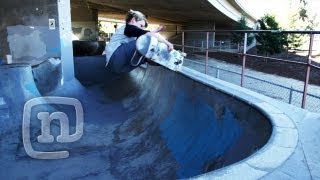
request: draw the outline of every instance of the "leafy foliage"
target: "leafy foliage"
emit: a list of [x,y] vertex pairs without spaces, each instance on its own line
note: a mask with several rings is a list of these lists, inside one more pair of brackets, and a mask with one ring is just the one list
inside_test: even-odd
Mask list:
[[[303,35],[301,34],[288,34],[288,45],[289,49],[296,49],[303,45],[304,41]],[[290,29],[297,30],[303,28],[297,23],[299,20],[299,16],[296,14],[290,18]]]
[[307,18],[308,20],[307,10],[306,8],[307,4],[306,0],[300,0],[300,4],[302,4],[299,9],[298,15],[299,13],[299,18],[303,20],[304,22]]
[[[320,23],[316,21],[316,15],[312,16],[310,16],[307,10],[307,5],[308,5],[306,0],[300,0],[300,5],[296,13],[291,16],[289,20],[290,22],[290,29],[297,30],[314,30],[319,24]],[[303,45],[308,39],[309,38],[305,35],[299,34],[289,34],[288,37],[288,44],[289,49],[297,49]]]
[[277,53],[281,53],[284,48],[285,45],[287,45],[287,36],[281,33],[281,29],[279,25],[274,16],[270,15],[267,14],[260,19],[258,21],[260,30],[271,30],[275,31],[271,33],[270,32],[260,33],[256,34],[255,37],[259,44],[257,45],[258,53],[266,55],[271,55]]
[[[249,30],[252,28],[249,28],[247,24],[247,20],[245,16],[242,16],[239,20],[235,27],[234,26],[234,30]],[[232,33],[232,41],[233,43],[237,43],[240,44],[244,42],[244,33]],[[255,37],[249,36],[247,38],[247,45],[249,45],[253,42],[253,38]]]
[[100,35],[107,34],[102,30],[102,26],[101,21],[98,21],[98,34]]

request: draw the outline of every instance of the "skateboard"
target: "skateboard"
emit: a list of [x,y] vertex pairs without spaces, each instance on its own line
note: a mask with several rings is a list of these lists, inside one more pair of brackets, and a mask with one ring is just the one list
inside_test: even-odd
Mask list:
[[137,39],[136,44],[136,48],[139,53],[145,57],[161,65],[174,71],[180,71],[183,63],[184,57],[186,57],[186,53],[179,51],[174,49],[170,51],[168,50],[168,46],[164,43],[158,41],[156,37],[151,36],[147,35],[142,35]]

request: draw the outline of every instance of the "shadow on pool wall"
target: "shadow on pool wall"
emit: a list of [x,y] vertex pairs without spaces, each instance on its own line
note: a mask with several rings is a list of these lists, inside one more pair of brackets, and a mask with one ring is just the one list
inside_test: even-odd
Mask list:
[[[139,68],[133,71],[129,75],[125,75],[108,84],[103,90],[108,98],[113,97],[113,101],[122,101],[126,108],[130,110],[130,117],[116,130],[113,145],[110,151],[112,174],[120,178],[128,178],[132,175],[143,178],[187,178],[215,170],[239,161],[249,156],[267,143],[272,131],[271,123],[265,116],[253,107],[237,99],[189,78],[182,74],[173,72],[162,67],[149,66],[147,69]],[[88,82],[88,77],[78,71],[85,62],[86,57],[75,59],[77,76]],[[146,163],[137,163],[143,158]],[[137,168],[131,168],[134,161]],[[110,80],[110,76],[100,75]],[[96,73],[93,79],[97,83]],[[93,57],[88,57],[91,64]],[[87,67],[85,71],[91,71]],[[128,163],[130,159],[132,163]]]
[[[266,144],[271,134],[272,128],[271,124],[267,118],[254,108],[232,97],[190,79],[184,76],[165,69],[157,68],[148,68],[145,77],[153,79],[143,85],[143,89],[155,92],[145,96],[140,102],[149,102],[152,107],[148,109],[160,114],[151,117],[158,117],[152,121],[160,121],[155,126],[160,128],[160,136],[165,142],[166,146],[176,161],[177,165],[177,178],[184,178],[190,177],[214,170],[234,163],[247,157]],[[144,121],[150,121],[147,116]],[[162,114],[160,109],[164,109]]]

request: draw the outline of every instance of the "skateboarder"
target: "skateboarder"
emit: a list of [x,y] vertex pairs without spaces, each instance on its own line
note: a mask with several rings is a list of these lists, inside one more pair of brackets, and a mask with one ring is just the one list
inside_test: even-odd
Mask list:
[[173,50],[173,44],[168,41],[158,34],[158,32],[162,31],[166,28],[163,26],[159,26],[156,30],[152,31],[145,30],[148,24],[146,17],[142,13],[138,11],[130,10],[126,17],[126,24],[118,29],[116,31],[107,45],[105,50],[106,54],[106,64],[107,68],[116,73],[122,73],[129,72],[135,68],[148,61],[145,57],[140,54],[136,49],[136,39],[140,36],[145,34],[151,36],[156,37],[159,41],[164,43],[168,46],[168,50]]

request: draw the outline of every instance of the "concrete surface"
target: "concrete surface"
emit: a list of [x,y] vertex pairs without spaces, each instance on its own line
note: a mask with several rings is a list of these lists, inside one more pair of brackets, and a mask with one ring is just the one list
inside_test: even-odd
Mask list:
[[[32,159],[25,154],[21,139],[21,121],[22,109],[24,102],[34,97],[40,96],[33,81],[30,67],[26,66],[12,67],[8,71],[16,71],[14,76],[8,76],[9,72],[3,71],[0,77],[4,79],[0,93],[0,111],[15,107],[14,111],[8,111],[9,118],[0,116],[1,125],[9,123],[13,126],[1,126],[0,157],[1,164],[0,176],[9,179],[27,178],[32,179],[59,179],[63,178],[88,179],[170,179],[180,178],[209,179],[315,179],[319,178],[319,154],[317,150],[318,142],[320,116],[272,99],[262,95],[202,74],[188,68],[183,68],[179,74],[160,67],[149,67],[145,70],[141,68],[134,71],[128,75],[120,76],[90,68],[89,64],[103,63],[99,61],[89,63],[82,68],[88,70],[80,73],[76,71],[76,75],[82,79],[86,86],[81,85],[77,80],[72,80],[44,95],[79,98],[84,108],[85,124],[84,135],[79,141],[67,145],[55,143],[49,146],[45,144],[37,144],[36,137],[39,133],[40,123],[34,120],[32,126],[32,142],[35,148],[49,151],[60,149],[66,149],[70,151],[70,158],[58,160],[40,160]],[[67,112],[71,121],[75,118],[70,108],[66,107],[48,105],[45,109],[49,111],[57,110]],[[54,136],[59,134],[59,124],[53,123],[52,132]],[[268,126],[269,119],[273,128],[271,138]],[[219,167],[223,168],[200,175],[205,172]],[[8,101],[10,95],[18,101]],[[19,95],[13,91],[18,89],[23,95]],[[9,83],[13,77],[15,83]],[[254,153],[248,157],[248,152]],[[98,72],[102,73],[99,79]]]

